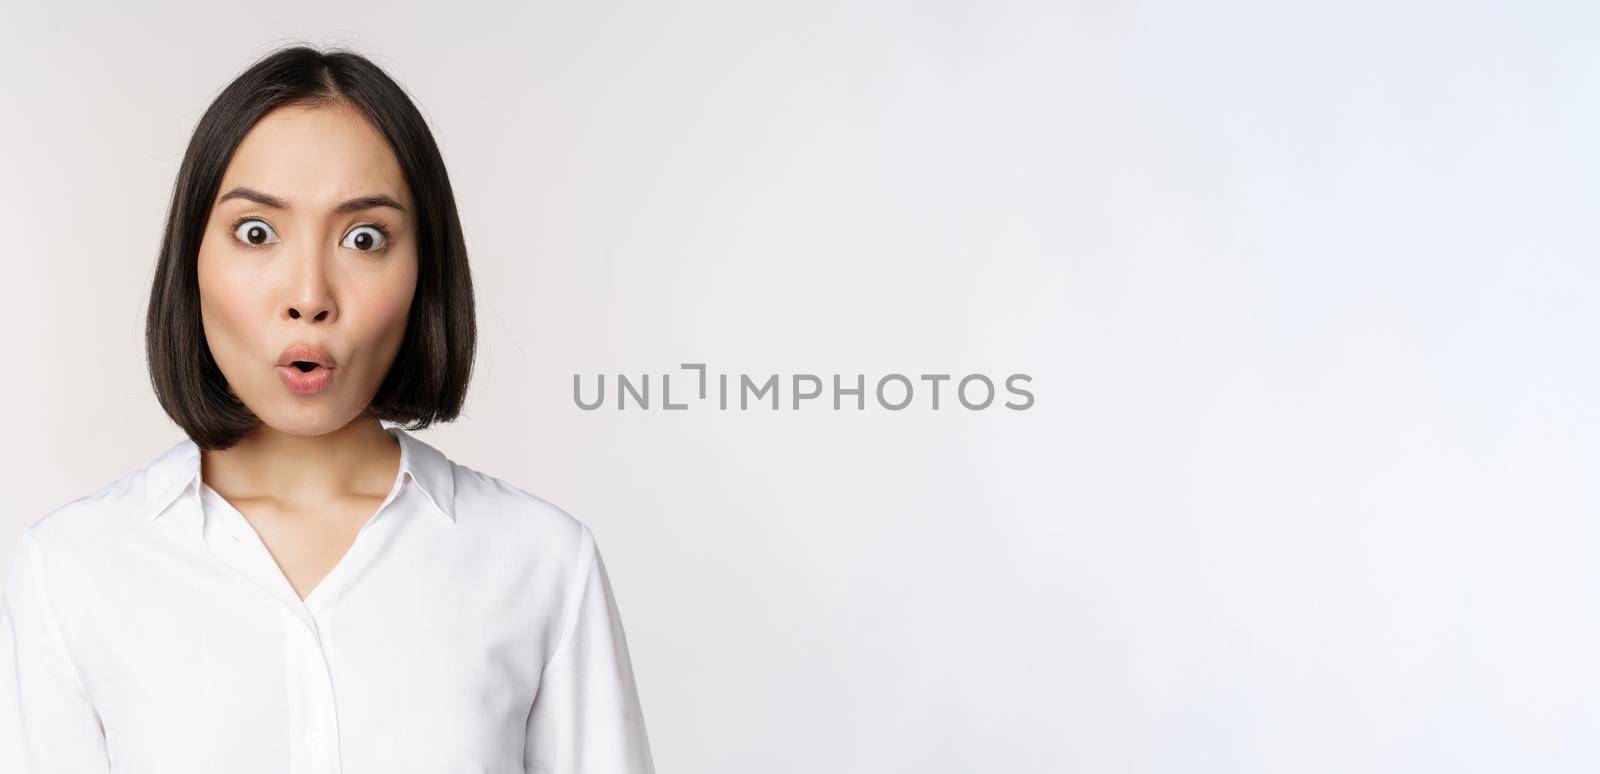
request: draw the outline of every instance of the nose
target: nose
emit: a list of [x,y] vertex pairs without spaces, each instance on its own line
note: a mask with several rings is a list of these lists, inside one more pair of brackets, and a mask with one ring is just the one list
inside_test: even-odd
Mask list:
[[328,250],[313,246],[299,252],[292,263],[294,276],[289,280],[287,298],[283,312],[286,318],[293,320],[307,319],[314,322],[330,322],[338,315],[332,285],[327,279],[332,257]]
[[[303,305],[299,306],[290,306],[288,310],[288,314],[291,319],[299,319],[307,315],[299,310],[306,307]],[[329,309],[323,308],[310,315],[314,321],[321,321],[326,319],[330,313]]]

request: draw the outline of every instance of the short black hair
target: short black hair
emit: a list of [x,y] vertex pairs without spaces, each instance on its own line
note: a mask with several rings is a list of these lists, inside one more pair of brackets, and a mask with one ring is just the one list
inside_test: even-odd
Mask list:
[[404,338],[393,364],[363,415],[403,424],[408,431],[456,419],[464,402],[474,362],[476,330],[473,292],[463,233],[444,162],[426,122],[402,87],[365,56],[345,50],[320,51],[302,43],[274,50],[254,63],[221,91],[197,123],[177,174],[147,310],[145,338],[147,362],[156,396],[166,413],[203,449],[226,450],[262,423],[232,392],[209,349],[202,325],[197,268],[199,249],[222,178],[238,145],[259,119],[278,106],[346,104],[358,108],[391,145],[416,206],[418,278]]

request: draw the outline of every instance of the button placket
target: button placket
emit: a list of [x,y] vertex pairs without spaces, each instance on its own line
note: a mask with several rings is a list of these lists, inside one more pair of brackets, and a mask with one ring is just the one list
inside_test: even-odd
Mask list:
[[341,768],[338,750],[337,718],[330,675],[318,636],[297,617],[285,611],[281,616],[285,640],[285,680],[289,710],[289,729],[292,752],[291,771],[295,774],[338,774]]

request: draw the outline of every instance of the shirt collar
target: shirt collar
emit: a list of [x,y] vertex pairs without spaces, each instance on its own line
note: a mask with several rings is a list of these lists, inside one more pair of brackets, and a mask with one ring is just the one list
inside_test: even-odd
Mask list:
[[[452,464],[441,451],[397,427],[385,427],[399,441],[401,450],[400,475],[410,475],[446,522],[454,523],[454,478]],[[149,521],[161,516],[178,497],[201,480],[201,455],[198,444],[186,437],[158,456],[146,469],[145,498]]]

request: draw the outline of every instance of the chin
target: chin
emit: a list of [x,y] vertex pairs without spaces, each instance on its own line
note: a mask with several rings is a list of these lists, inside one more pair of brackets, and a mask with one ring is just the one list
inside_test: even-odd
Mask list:
[[274,411],[257,412],[263,423],[278,432],[290,435],[303,436],[313,436],[322,435],[336,431],[347,425],[359,412],[354,413],[337,410],[331,406],[302,406],[298,407],[274,407]]

